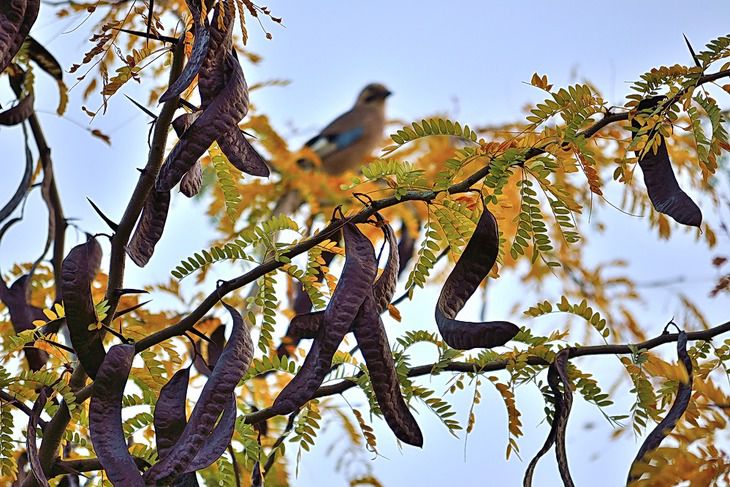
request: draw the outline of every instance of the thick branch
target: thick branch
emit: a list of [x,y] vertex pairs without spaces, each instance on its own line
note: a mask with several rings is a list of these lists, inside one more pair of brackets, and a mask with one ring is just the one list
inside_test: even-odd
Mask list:
[[[666,333],[646,341],[632,345],[626,344],[569,347],[569,358],[598,355],[605,355],[630,354],[634,350],[649,350],[664,344],[677,341],[679,335]],[[473,363],[463,362],[453,362],[437,370],[442,371],[472,373],[482,373],[503,370],[509,365],[507,360],[497,360],[486,364],[481,367]],[[686,333],[689,341],[704,340],[709,340],[714,337],[730,331],[730,321],[729,321],[715,327],[701,331]],[[356,386],[354,380],[344,380],[335,384],[320,387],[312,398],[316,398],[340,394]],[[245,416],[245,423],[257,423],[275,416],[268,407]],[[414,377],[433,374],[436,364],[427,364],[410,368],[408,373],[408,377]],[[535,356],[529,356],[526,361],[526,365],[541,366],[547,366],[551,364],[541,357]],[[363,374],[359,372],[358,377]]]

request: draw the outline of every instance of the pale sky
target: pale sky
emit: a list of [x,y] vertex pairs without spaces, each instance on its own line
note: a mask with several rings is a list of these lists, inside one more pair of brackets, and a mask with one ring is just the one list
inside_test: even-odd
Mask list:
[[[526,83],[534,71],[547,75],[556,86],[587,79],[597,86],[611,103],[622,104],[630,82],[653,66],[692,62],[681,34],[686,34],[696,48],[729,31],[730,2],[622,1],[598,3],[571,1],[538,2],[334,1],[268,1],[267,5],[284,20],[284,28],[266,23],[274,38],[268,42],[254,21],[249,21],[250,49],[265,58],[259,66],[243,65],[249,84],[272,79],[291,79],[291,85],[255,91],[253,101],[295,147],[352,104],[359,89],[372,80],[385,83],[395,94],[389,101],[389,117],[410,121],[440,112],[472,126],[510,121],[522,117],[523,106],[541,95]],[[492,387],[484,384],[476,429],[469,437],[465,454],[464,439],[454,439],[431,413],[420,407],[418,419],[426,439],[422,451],[408,446],[401,453],[383,421],[375,421],[381,457],[374,461],[374,473],[386,486],[455,484],[469,482],[498,485],[520,485],[525,467],[547,436],[542,399],[531,385],[516,390],[525,436],[520,441],[522,459],[503,460],[508,430],[504,405]],[[93,126],[114,137],[111,148],[90,138],[84,130],[53,115],[57,98],[54,86],[46,82],[36,104],[53,153],[54,165],[66,213],[88,231],[106,230],[85,201],[87,195],[116,220],[146,158],[147,119],[122,96],[113,98],[107,117],[97,117]],[[712,255],[728,252],[728,238],[721,235],[717,251],[709,252],[682,231],[670,242],[655,242],[645,223],[615,212],[601,214],[603,220],[615,226],[599,238],[591,237],[587,257],[595,262],[623,256],[631,260],[630,274],[640,282],[685,275],[688,283],[649,291],[640,317],[648,334],[656,334],[679,308],[675,293],[680,290],[700,303],[712,324],[727,320],[728,298],[706,299],[715,271],[708,265]],[[567,449],[576,485],[621,485],[640,442],[629,436],[619,441],[609,440],[611,428],[597,410],[577,397],[569,424]],[[177,197],[165,234],[149,267],[141,271],[129,263],[126,283],[130,288],[165,279],[178,260],[207,245],[204,205]],[[0,248],[0,265],[5,271],[15,260],[34,260],[41,248],[39,223],[47,217],[37,194],[29,200],[26,220],[6,236]],[[46,44],[65,67],[79,61],[88,46],[84,28],[65,35],[69,25],[52,17],[47,5],[31,34]],[[303,459],[295,486],[345,485],[326,452],[342,431],[333,426]],[[1,129],[0,142],[5,159],[0,195],[11,195],[22,173],[20,128]],[[434,327],[431,313],[436,291],[428,290],[400,307],[404,324],[387,323],[391,330]],[[489,317],[505,319],[520,290],[518,281],[508,275],[492,288]],[[596,374],[605,389],[622,371],[615,357],[579,360],[576,364]],[[535,474],[535,486],[561,485],[552,452],[544,457]],[[80,110],[80,89],[72,91],[67,118],[85,126],[89,120]],[[465,391],[455,401],[459,419],[465,424],[472,393]],[[633,401],[622,388],[611,414],[625,414]],[[539,332],[548,332],[560,324],[546,319],[528,322]],[[459,318],[474,317],[480,306],[475,298]],[[362,394],[348,393],[350,403],[363,404]],[[140,99],[143,91],[130,86],[123,91]],[[0,99],[4,106],[11,98],[3,84]],[[432,351],[424,349],[421,363],[433,360]],[[591,236],[592,227],[585,219],[580,230]],[[444,380],[439,377],[431,385],[442,392]],[[724,108],[730,106],[727,96],[719,101]],[[555,297],[548,286],[543,297]],[[76,243],[70,232],[67,245]],[[719,177],[727,185],[728,173]],[[672,357],[672,346],[664,349]],[[191,283],[182,286],[189,293]]]

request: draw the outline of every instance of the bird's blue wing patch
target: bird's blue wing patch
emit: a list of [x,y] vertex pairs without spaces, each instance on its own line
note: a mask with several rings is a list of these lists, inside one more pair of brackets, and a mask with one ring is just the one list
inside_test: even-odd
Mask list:
[[341,133],[331,136],[331,140],[332,140],[339,150],[343,150],[356,142],[362,137],[364,130],[362,127],[357,127]]

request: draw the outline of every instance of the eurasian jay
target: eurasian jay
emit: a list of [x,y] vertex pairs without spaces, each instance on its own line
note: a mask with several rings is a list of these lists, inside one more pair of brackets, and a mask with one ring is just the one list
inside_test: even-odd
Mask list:
[[[360,166],[372,152],[382,140],[385,123],[385,100],[391,93],[383,84],[373,83],[366,86],[360,93],[353,107],[330,123],[317,135],[304,144],[312,149],[321,159],[323,170],[330,174],[337,175]],[[300,160],[299,164],[306,167],[309,161]]]

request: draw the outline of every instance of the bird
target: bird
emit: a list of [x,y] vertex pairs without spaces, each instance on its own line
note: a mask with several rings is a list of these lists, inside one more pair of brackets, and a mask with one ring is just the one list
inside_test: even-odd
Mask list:
[[[364,87],[359,94],[352,108],[335,119],[317,134],[304,144],[318,155],[322,163],[321,169],[331,175],[338,175],[357,168],[364,162],[381,141],[385,125],[385,101],[393,93],[381,83],[371,83]],[[308,168],[312,166],[312,162],[301,158],[298,162],[301,167]]]

